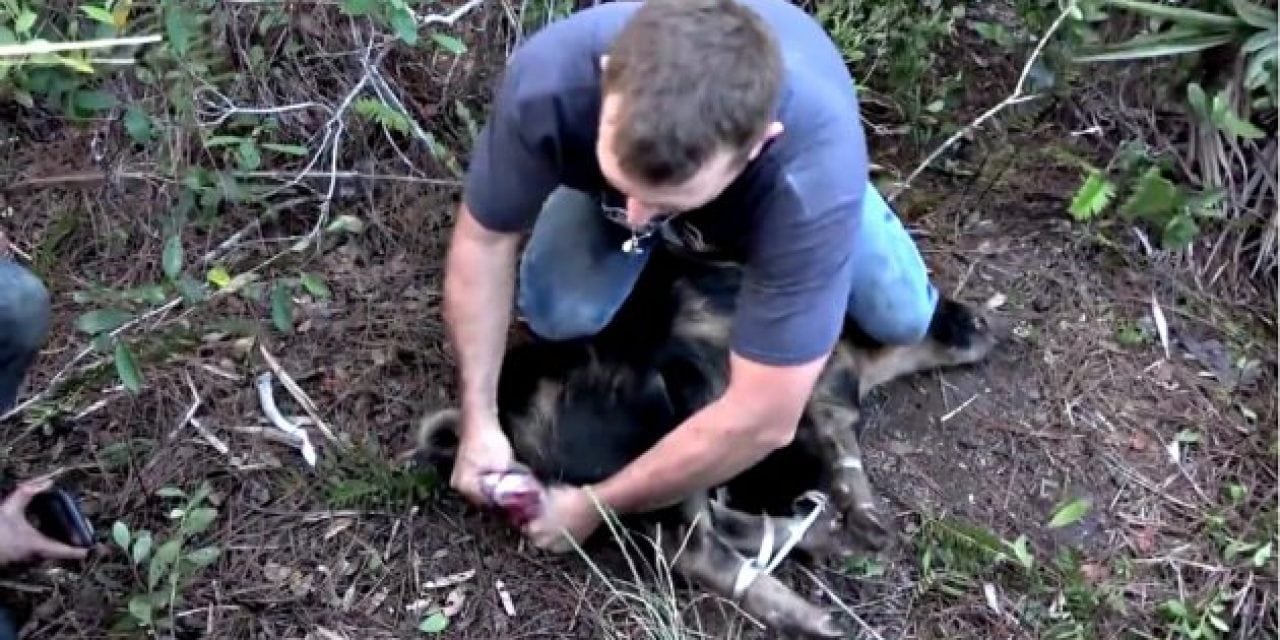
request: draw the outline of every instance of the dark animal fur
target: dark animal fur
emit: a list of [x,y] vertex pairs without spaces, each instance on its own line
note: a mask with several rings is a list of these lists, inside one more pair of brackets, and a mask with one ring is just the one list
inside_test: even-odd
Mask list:
[[[695,263],[659,252],[614,322],[593,339],[554,343],[535,340],[512,347],[506,355],[498,389],[500,417],[518,458],[544,483],[581,485],[603,481],[646,451],[689,416],[718,397],[728,383],[728,331],[741,275],[737,268]],[[710,504],[707,496],[693,496],[682,505],[625,520],[687,527],[695,515],[704,514],[687,549],[686,574],[722,593],[742,562],[740,551],[754,554],[760,538],[761,514],[789,517],[795,498],[814,488],[831,494],[838,515],[863,548],[877,548],[888,542],[887,522],[875,510],[858,448],[862,419],[858,403],[869,388],[923,368],[976,361],[993,345],[982,321],[951,300],[942,302],[934,319],[928,341],[909,347],[885,347],[874,343],[850,324],[820,378],[792,442],[727,483],[728,504]],[[783,629],[831,636],[832,624],[821,612],[765,575],[744,596],[744,607]],[[449,472],[454,444],[451,414],[440,414],[422,425],[420,447],[424,460]],[[839,519],[830,519],[817,526],[798,548],[810,552],[828,552]]]

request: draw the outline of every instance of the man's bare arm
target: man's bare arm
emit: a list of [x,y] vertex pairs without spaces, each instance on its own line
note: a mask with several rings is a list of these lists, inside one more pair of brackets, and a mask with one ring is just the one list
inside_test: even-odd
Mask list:
[[707,488],[728,480],[792,440],[805,404],[826,361],[826,357],[807,364],[791,367],[774,367],[752,362],[731,354],[730,383],[722,396],[691,417],[642,456],[609,479],[595,486],[594,491],[604,504],[619,513],[641,512],[674,504],[691,492]]
[[443,312],[448,337],[457,359],[464,426],[470,422],[465,416],[483,415],[496,417],[496,387],[511,316],[519,235],[492,232],[479,225],[464,202],[460,207],[445,265]]

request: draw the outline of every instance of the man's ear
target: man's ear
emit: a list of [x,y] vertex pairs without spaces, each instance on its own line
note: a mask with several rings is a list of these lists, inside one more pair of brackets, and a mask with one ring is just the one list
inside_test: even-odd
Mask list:
[[774,121],[769,124],[761,138],[752,149],[749,158],[753,160],[760,154],[765,144],[783,133],[784,127],[782,123],[778,121]]

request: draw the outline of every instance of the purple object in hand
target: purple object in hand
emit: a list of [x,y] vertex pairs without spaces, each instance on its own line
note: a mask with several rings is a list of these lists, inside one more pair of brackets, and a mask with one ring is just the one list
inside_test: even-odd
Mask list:
[[504,510],[509,520],[517,527],[522,527],[541,513],[542,507],[542,486],[529,474],[522,471],[502,471],[484,474],[481,478],[482,489],[491,503]]

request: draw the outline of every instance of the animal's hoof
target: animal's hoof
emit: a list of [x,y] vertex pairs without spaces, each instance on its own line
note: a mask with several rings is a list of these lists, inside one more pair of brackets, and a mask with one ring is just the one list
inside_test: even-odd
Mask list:
[[867,551],[879,551],[885,549],[892,540],[892,531],[884,522],[884,517],[879,513],[862,509],[855,509],[844,513],[845,532],[854,539],[859,547]]
[[862,469],[848,469],[834,496],[844,531],[854,542],[856,546],[866,551],[880,551],[888,545],[892,536],[892,531],[888,525],[889,519],[878,507],[868,479]]
[[811,559],[837,558],[846,555],[847,549],[842,539],[844,535],[844,529],[842,519],[836,514],[830,514],[819,519],[806,531],[802,540],[797,546]]
[[849,629],[839,621],[840,619],[836,612],[818,609],[815,616],[807,621],[801,626],[790,630],[793,635],[812,638],[847,638],[852,637]]
[[842,638],[851,637],[848,631],[843,625],[838,622],[838,618],[834,612],[827,612],[816,626],[814,636],[824,638]]
[[782,635],[816,638],[838,638],[847,637],[847,632],[841,628],[834,613],[806,600],[771,576],[762,576],[747,592],[743,604],[746,611],[765,622],[771,628]]

